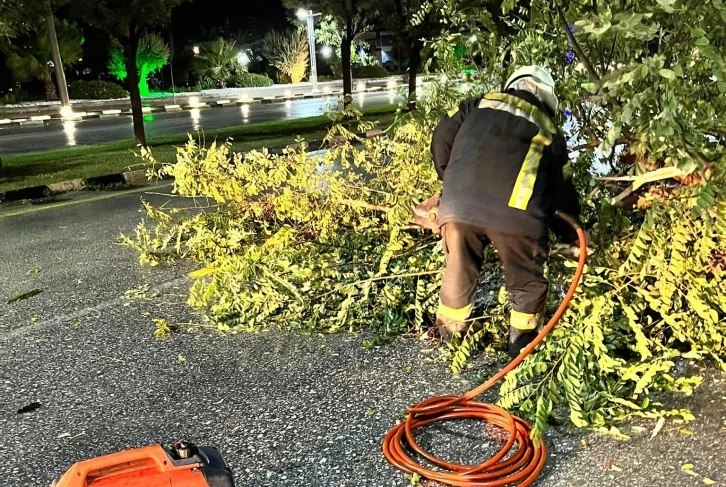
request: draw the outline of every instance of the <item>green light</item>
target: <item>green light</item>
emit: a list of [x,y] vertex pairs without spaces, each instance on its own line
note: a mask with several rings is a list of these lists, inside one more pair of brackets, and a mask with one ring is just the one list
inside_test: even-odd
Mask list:
[[80,41],[79,40],[80,44],[80,45],[84,45],[85,43],[85,37],[83,36],[81,36]]
[[154,116],[152,115],[147,114],[146,116],[145,114],[143,118],[145,122],[150,122],[154,120]]
[[[139,90],[142,97],[147,97],[151,94],[149,88],[147,80],[148,76],[154,73],[166,64],[170,55],[169,48],[160,36],[156,34],[147,34],[140,42],[137,54],[136,61],[137,68],[139,72]],[[127,75],[121,44],[115,43],[112,48],[111,57],[109,64],[109,72],[114,75],[117,79],[122,80],[126,79]]]

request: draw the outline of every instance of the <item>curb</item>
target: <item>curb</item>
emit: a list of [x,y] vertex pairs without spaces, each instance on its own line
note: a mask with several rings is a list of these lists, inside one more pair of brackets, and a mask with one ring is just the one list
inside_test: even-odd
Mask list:
[[[110,174],[82,179],[73,179],[45,185],[29,187],[0,193],[0,203],[7,203],[28,200],[36,200],[64,193],[80,191],[91,188],[100,190],[112,186],[131,184],[136,185],[143,185],[149,182],[146,174],[148,169],[137,170]],[[287,149],[298,149],[301,144],[294,143],[288,145],[266,148],[270,154],[278,155]],[[355,135],[360,138],[371,139],[384,135],[380,129],[375,129]],[[306,141],[310,153],[322,150],[323,140]],[[330,142],[330,146],[335,147],[345,142],[345,137],[336,135]]]
[[[238,97],[232,98],[228,97],[204,102],[176,104],[161,106],[146,106],[142,107],[143,114],[163,113],[185,111],[197,109],[227,107],[237,107],[246,105],[280,103],[297,100],[323,98],[342,95],[342,89],[336,89],[328,92],[282,95],[265,97],[243,98]],[[30,124],[37,125],[55,121],[75,121],[100,117],[129,116],[133,113],[130,109],[102,109],[97,111],[75,112],[69,117],[64,117],[59,114],[47,115],[40,115],[17,118],[6,118],[0,119],[0,125],[23,125]],[[398,82],[394,87],[382,86],[371,87],[362,90],[354,89],[353,94],[388,91],[407,86]]]

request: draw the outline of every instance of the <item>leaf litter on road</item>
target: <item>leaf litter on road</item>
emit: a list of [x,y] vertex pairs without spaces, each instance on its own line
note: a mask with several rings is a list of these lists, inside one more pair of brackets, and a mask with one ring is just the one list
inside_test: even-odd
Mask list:
[[24,414],[36,411],[38,409],[42,406],[41,403],[37,402],[33,402],[17,410],[16,414]]
[[41,289],[36,288],[22,293],[16,293],[11,299],[7,301],[7,304],[12,304],[24,300],[28,299],[39,294],[43,292]]
[[653,440],[662,429],[665,424],[665,420],[666,421],[664,417],[660,417],[662,418],[659,418],[653,431],[651,435],[650,440]]

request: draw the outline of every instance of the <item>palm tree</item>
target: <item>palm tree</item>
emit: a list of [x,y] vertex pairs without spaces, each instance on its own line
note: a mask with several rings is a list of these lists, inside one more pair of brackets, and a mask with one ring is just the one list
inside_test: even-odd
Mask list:
[[[48,100],[57,100],[56,86],[53,81],[53,75],[54,65],[52,59],[52,49],[46,25],[44,25],[36,29],[32,38],[28,38],[25,42],[17,42],[22,46],[14,46],[8,55],[6,63],[17,81],[41,80],[45,83],[46,96]],[[57,33],[59,48],[64,67],[68,67],[78,62],[82,55],[82,48],[80,42],[81,35],[76,27],[66,22],[58,22],[56,29]]]
[[[160,35],[153,33],[148,33],[140,40],[136,57],[136,63],[139,74],[139,82],[138,84],[141,96],[145,97],[150,95],[150,90],[148,84],[148,76],[153,74],[166,65],[171,54],[169,47]],[[111,55],[109,63],[109,72],[121,81],[126,80],[127,74],[122,45],[115,39],[111,48]]]
[[214,81],[216,85],[220,86],[224,84],[234,72],[244,68],[238,61],[238,52],[235,41],[227,41],[221,37],[212,41],[204,42],[199,45],[200,51],[193,61],[194,70],[200,79],[208,79]]

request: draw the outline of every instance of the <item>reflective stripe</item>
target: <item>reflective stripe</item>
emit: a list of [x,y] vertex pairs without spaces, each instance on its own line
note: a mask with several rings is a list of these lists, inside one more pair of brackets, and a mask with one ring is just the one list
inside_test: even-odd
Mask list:
[[536,329],[539,323],[540,319],[540,314],[532,314],[524,313],[512,310],[510,318],[510,326],[515,329],[528,331]]
[[551,144],[552,140],[548,138],[541,131],[533,139],[517,178],[509,202],[509,206],[521,210],[525,211],[532,196],[536,180],[540,162],[543,155],[544,148]]
[[518,117],[523,118],[538,127],[539,131],[532,140],[513,188],[509,203],[510,207],[525,211],[533,194],[540,162],[543,156],[544,148],[550,145],[557,130],[551,118],[534,105],[527,102],[515,96],[503,93],[489,93],[480,101],[479,109],[492,109],[506,112]]
[[441,317],[456,321],[465,321],[469,316],[474,305],[469,305],[463,308],[457,309],[451,308],[447,306],[440,302],[437,313]]
[[553,121],[537,107],[515,96],[502,93],[488,93],[479,104],[479,108],[488,108],[505,111],[519,117],[524,118],[538,126],[540,130],[544,132],[551,138],[557,131]]
[[454,115],[458,112],[458,108],[454,108],[454,109],[448,111],[447,114],[450,117],[448,118],[453,118]]

